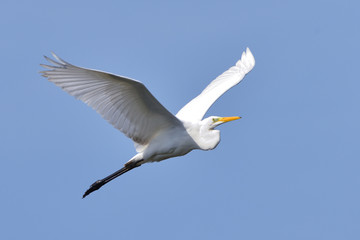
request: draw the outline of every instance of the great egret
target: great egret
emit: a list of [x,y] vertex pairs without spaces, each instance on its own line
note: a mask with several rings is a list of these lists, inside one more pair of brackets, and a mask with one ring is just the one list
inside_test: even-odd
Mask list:
[[81,100],[93,108],[106,120],[134,141],[137,154],[126,163],[123,168],[104,178],[93,183],[88,190],[84,193],[83,198],[112,180],[134,168],[138,167],[147,162],[156,162],[173,157],[184,155],[195,149],[210,150],[215,148],[220,141],[220,131],[213,129],[223,123],[238,119],[241,117],[226,117],[212,116],[201,120],[209,108],[221,95],[241,81],[247,73],[251,71],[255,64],[255,60],[248,47],[237,63],[214,80],[195,98],[183,107],[175,116],[162,106],[141,82],[128,78],[100,71],[77,67],[61,59],[52,53],[56,61],[45,56],[46,60],[53,64],[53,66],[41,64],[41,66],[50,70],[42,71],[43,76],[70,94]]

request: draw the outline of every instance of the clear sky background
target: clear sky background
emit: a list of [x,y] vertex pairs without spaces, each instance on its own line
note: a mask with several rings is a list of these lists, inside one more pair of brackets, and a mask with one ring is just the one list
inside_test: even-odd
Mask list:
[[[0,59],[1,71],[0,106],[1,110],[0,139],[0,239],[211,239],[293,239],[360,239],[360,126],[360,80],[359,76],[360,28],[359,1],[100,1],[22,1],[2,0],[0,4]],[[43,56],[53,51],[66,60],[76,65],[98,69],[141,80],[164,106],[174,113],[195,96],[212,80],[235,63],[248,46],[256,58],[256,66],[244,80],[215,103],[206,115],[239,116],[243,119],[220,126],[222,141],[214,151],[195,151],[183,157],[146,165],[122,176],[86,198],[80,198],[91,183],[117,170],[135,154],[133,143],[99,116],[94,110],[69,95],[39,75],[40,63],[45,63]]]

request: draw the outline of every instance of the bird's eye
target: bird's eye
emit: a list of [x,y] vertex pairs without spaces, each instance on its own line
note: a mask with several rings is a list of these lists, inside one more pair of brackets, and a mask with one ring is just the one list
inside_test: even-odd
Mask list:
[[214,118],[212,119],[213,123],[217,122],[219,119],[220,118]]

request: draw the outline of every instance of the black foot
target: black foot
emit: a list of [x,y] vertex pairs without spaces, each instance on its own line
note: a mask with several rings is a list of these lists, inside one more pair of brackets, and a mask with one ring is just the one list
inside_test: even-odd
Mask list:
[[103,180],[98,180],[92,184],[88,190],[84,193],[83,198],[84,198],[88,195],[94,191],[95,191],[102,187],[106,182]]

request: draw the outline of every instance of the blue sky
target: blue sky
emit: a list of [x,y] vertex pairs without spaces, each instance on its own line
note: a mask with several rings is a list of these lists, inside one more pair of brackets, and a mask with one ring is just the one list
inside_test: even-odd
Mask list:
[[[0,152],[0,211],[1,239],[281,239],[360,239],[360,210],[359,89],[360,21],[358,1],[107,1],[5,1],[0,4],[2,86],[0,90],[1,123]],[[243,119],[220,126],[222,141],[214,151],[195,151],[183,157],[143,166],[122,176],[85,199],[80,198],[91,183],[117,170],[135,154],[132,142],[106,122],[94,111],[39,75],[44,56],[53,51],[71,63],[131,77],[142,81],[164,106],[174,113],[195,96],[212,80],[235,63],[248,46],[256,57],[256,67],[239,85],[229,91],[214,104],[207,115],[233,116],[240,115]]]

